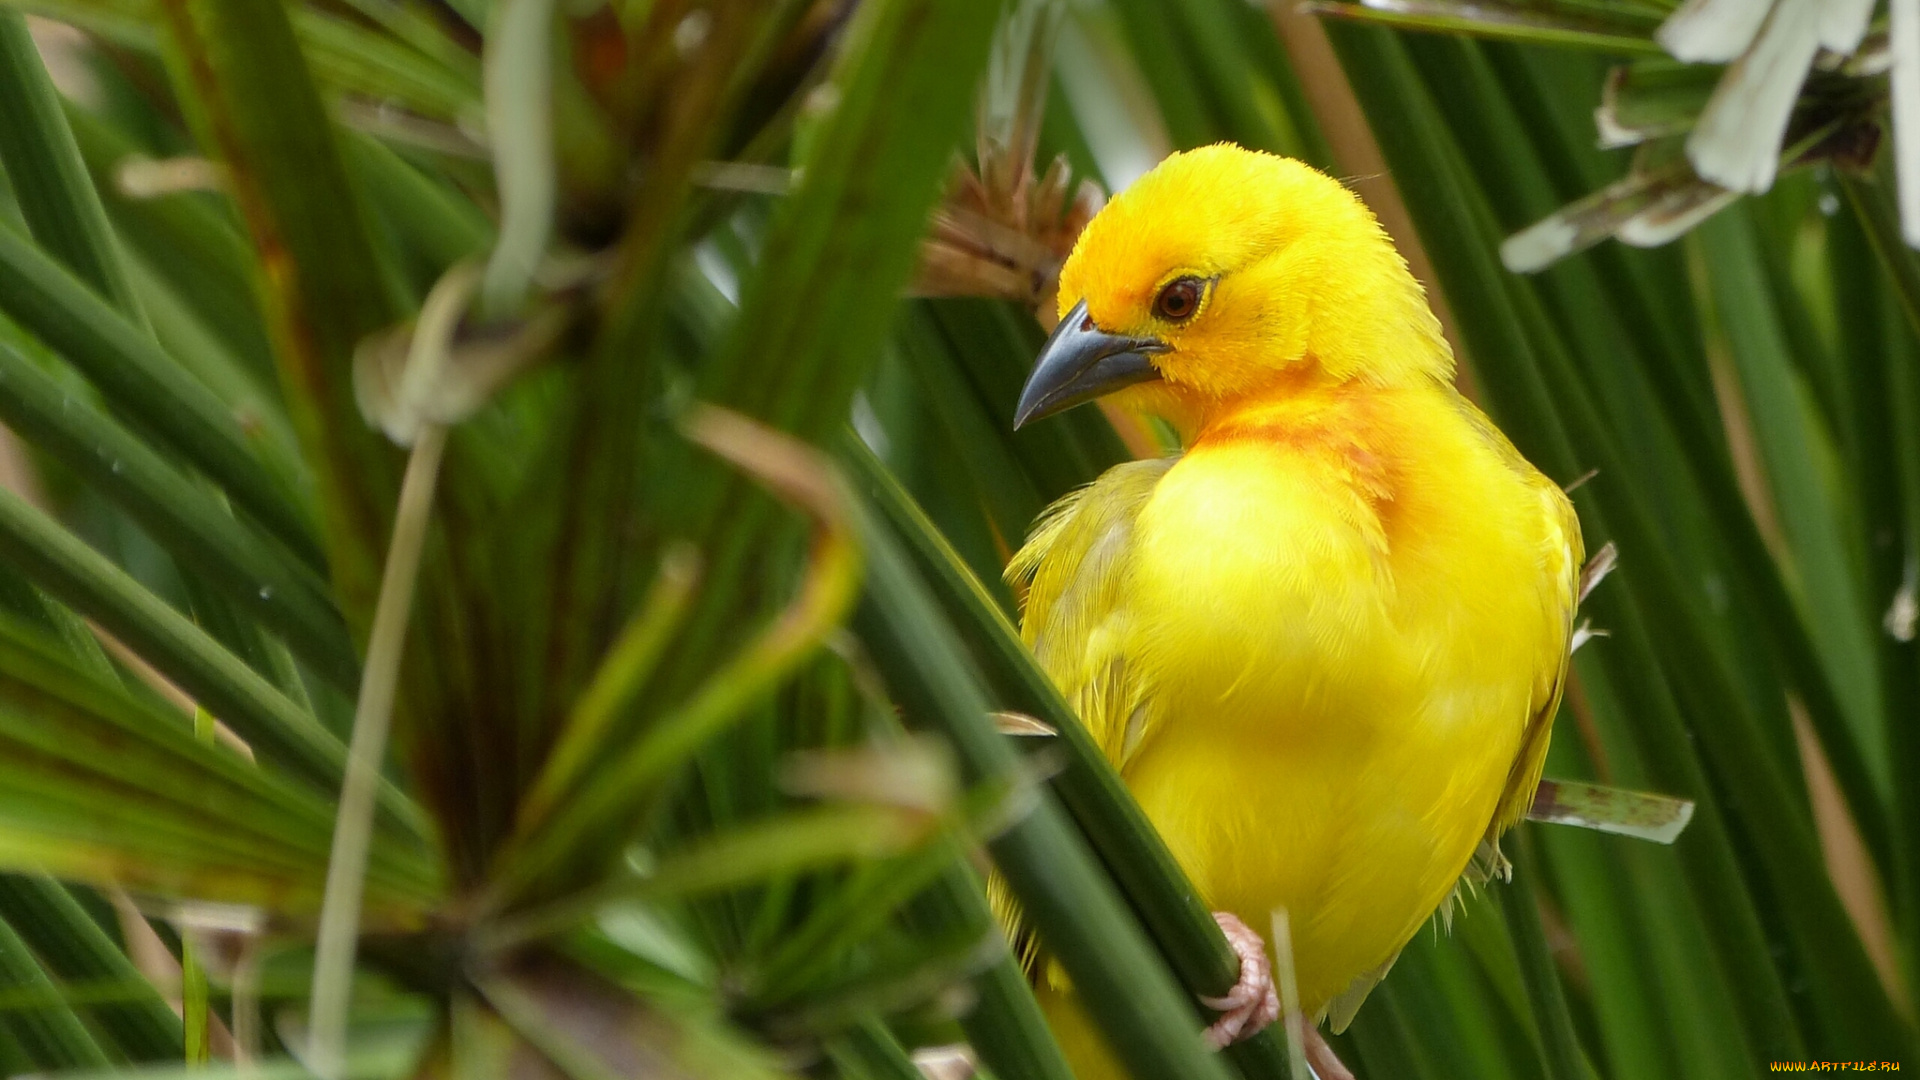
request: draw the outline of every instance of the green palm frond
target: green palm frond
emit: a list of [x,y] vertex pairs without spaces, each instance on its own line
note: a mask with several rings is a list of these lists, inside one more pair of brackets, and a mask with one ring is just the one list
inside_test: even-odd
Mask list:
[[[1910,3],[1616,0],[1316,2],[1339,67],[1317,61],[1320,28],[1238,0],[974,3],[969,0],[6,0],[0,16],[0,423],[0,722],[0,1071],[211,1075],[905,1077],[955,1047],[1001,1080],[1067,1080],[1067,1067],[988,909],[981,870],[997,866],[1134,1076],[1276,1079],[1291,1071],[1279,1031],[1207,1055],[1197,1001],[1235,978],[1231,953],[1164,847],[1016,637],[1001,564],[1046,504],[1164,438],[1085,409],[1014,434],[1012,405],[1052,313],[1053,274],[1092,209],[1168,150],[1227,138],[1348,174],[1378,145],[1479,398],[1532,461],[1572,486],[1592,548],[1613,541],[1621,569],[1593,594],[1538,818],[1614,828],[1522,827],[1513,882],[1466,898],[1450,934],[1418,937],[1336,1047],[1367,1078],[1750,1077],[1773,1061],[1896,1061],[1912,1056],[1920,770],[1920,264],[1906,240]],[[1661,827],[1611,820],[1618,790],[1657,792]],[[1020,713],[1041,736],[1008,742],[991,714]],[[394,536],[418,541],[417,574],[389,562]]]

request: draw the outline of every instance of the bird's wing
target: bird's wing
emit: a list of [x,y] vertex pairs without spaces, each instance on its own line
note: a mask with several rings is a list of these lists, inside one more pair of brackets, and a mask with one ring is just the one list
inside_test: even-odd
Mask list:
[[[1144,730],[1143,692],[1115,647],[1112,622],[1121,617],[1125,569],[1131,552],[1134,524],[1158,482],[1176,458],[1129,462],[1110,469],[1095,482],[1060,499],[1040,517],[1026,543],[1008,564],[1007,579],[1017,586],[1026,585],[1021,633],[1041,664],[1116,767],[1137,747]],[[1063,988],[1064,976],[1053,964],[1042,965],[1037,939],[1020,917],[1017,903],[997,874],[989,878],[988,897],[1028,976]]]
[[1112,468],[1092,484],[1062,498],[1042,516],[1025,545],[1008,564],[1007,579],[1026,588],[1021,631],[1040,664],[1062,692],[1112,762],[1119,766],[1136,750],[1144,734],[1143,689],[1116,644],[1124,638],[1116,623],[1124,618],[1125,581],[1138,519],[1156,486],[1177,459],[1170,457],[1126,463]]
[[1542,557],[1548,572],[1541,600],[1547,608],[1548,624],[1560,631],[1549,641],[1542,643],[1531,712],[1522,741],[1486,838],[1496,846],[1499,835],[1524,819],[1533,802],[1545,762],[1553,719],[1561,702],[1568,666],[1585,547],[1573,505],[1562,490],[1535,472],[1536,488],[1542,504]]
[[[1538,600],[1542,607],[1542,625],[1552,629],[1541,638],[1535,654],[1534,685],[1521,743],[1483,841],[1466,875],[1475,884],[1506,874],[1506,863],[1497,846],[1500,835],[1526,817],[1541,777],[1550,740],[1551,726],[1561,699],[1568,667],[1585,548],[1576,511],[1566,493],[1532,466],[1479,409],[1462,397],[1455,397],[1456,407],[1506,465],[1534,494],[1539,510],[1534,536],[1541,572]],[[1453,896],[1441,908],[1442,917],[1450,915]]]

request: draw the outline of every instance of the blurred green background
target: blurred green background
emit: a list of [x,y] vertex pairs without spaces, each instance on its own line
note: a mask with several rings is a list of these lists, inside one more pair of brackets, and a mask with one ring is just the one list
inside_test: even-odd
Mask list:
[[[1577,503],[1591,552],[1614,542],[1620,569],[1594,593],[1547,774],[1692,799],[1693,822],[1672,846],[1543,823],[1515,834],[1517,874],[1411,945],[1335,1049],[1367,1079],[1750,1077],[1779,1062],[1899,1063],[1915,1049],[1913,978],[1920,969],[1920,338],[1920,262],[1902,240],[1896,130],[1920,114],[1920,10],[1848,0],[1648,0],[1282,0],[5,0],[0,7],[0,896],[0,1073],[347,1077],[766,1077],[1067,1076],[984,901],[984,869],[997,866],[1136,1077],[1288,1077],[1278,1033],[1208,1055],[1195,995],[1221,993],[1237,970],[1210,918],[1012,633],[1002,563],[1044,505],[1120,460],[1170,449],[1165,430],[1087,408],[1013,434],[1012,405],[1052,317],[1053,276],[1090,212],[1171,150],[1222,140],[1296,156],[1350,181],[1386,223],[1442,313],[1468,391]],[[1007,739],[991,714],[1038,717],[1057,738]],[[1674,25],[1719,18],[1673,59]]]

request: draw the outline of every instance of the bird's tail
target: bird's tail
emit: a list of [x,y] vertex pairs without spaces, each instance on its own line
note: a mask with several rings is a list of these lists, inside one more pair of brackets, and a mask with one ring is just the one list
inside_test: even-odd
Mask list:
[[1035,990],[1054,1037],[1061,1047],[1077,1080],[1128,1080],[1129,1075],[1109,1051],[1102,1036],[1085,1013],[1077,996],[1070,987],[1056,987],[1044,980]]

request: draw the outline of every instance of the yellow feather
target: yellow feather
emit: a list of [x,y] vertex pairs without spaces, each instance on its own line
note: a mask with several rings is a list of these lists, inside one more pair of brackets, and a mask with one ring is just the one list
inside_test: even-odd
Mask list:
[[[1299,163],[1225,146],[1173,157],[1112,202],[1089,226],[1062,274],[1061,309],[1083,300],[1102,331],[1160,338],[1171,350],[1153,359],[1161,379],[1122,392],[1123,402],[1164,414],[1183,431],[1181,457],[1121,465],[1048,511],[1008,570],[1027,586],[1023,633],[1212,907],[1264,928],[1274,907],[1289,910],[1302,1007],[1342,1027],[1412,934],[1446,902],[1481,850],[1497,864],[1498,835],[1523,817],[1537,783],[1565,673],[1582,542],[1570,502],[1450,385],[1451,358],[1417,286],[1367,210],[1339,184]],[[1216,279],[1200,312],[1178,324],[1154,315],[1155,292],[1182,272]],[[1088,1077],[1107,1074],[1070,1002],[1049,1001]]]

